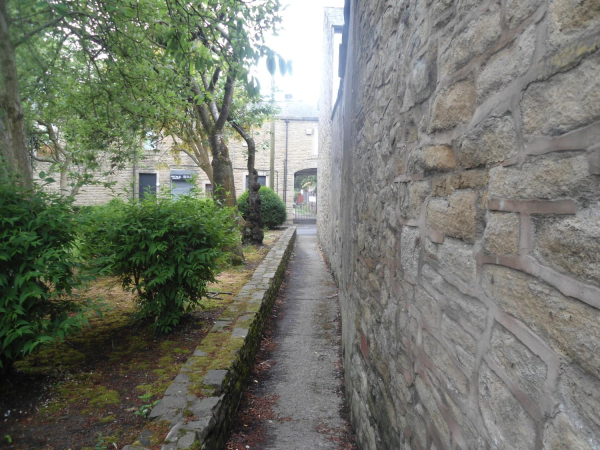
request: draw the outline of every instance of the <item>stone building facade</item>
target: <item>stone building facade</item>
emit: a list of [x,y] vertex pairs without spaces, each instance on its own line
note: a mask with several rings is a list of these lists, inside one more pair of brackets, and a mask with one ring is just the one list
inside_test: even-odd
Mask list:
[[340,285],[346,389],[359,444],[363,449],[600,449],[600,1],[592,0],[346,0],[344,42],[346,65],[342,64],[343,91],[330,117],[321,116],[320,189],[331,192],[326,200],[321,196],[319,239]]
[[[173,143],[170,138],[164,138],[156,144],[145,148],[143,155],[123,170],[119,170],[109,177],[100,179],[100,181],[115,183],[109,188],[99,185],[83,186],[75,198],[75,205],[92,205],[103,204],[115,197],[128,198],[139,196],[140,184],[149,181],[155,183],[157,193],[166,187],[177,192],[187,189],[185,179],[193,175],[197,180],[197,186],[204,190],[211,190],[212,186],[206,174],[184,153],[173,154],[171,150]],[[275,121],[275,146],[274,189],[286,203],[289,221],[293,220],[294,174],[299,171],[311,168],[317,169],[319,127],[317,108],[301,102],[286,101],[276,104],[281,110]],[[246,190],[247,180],[247,148],[244,141],[236,139],[234,135],[229,142],[230,157],[232,161],[237,198]],[[265,123],[261,130],[257,131],[255,137],[257,152],[255,164],[262,182],[268,187],[270,180],[270,123]],[[49,164],[37,162],[35,172],[48,171]],[[54,183],[49,189],[58,190],[58,183]]]

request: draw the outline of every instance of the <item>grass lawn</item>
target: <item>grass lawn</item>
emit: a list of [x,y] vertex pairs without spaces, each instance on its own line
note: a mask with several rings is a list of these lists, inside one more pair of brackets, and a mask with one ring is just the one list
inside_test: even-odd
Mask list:
[[[123,291],[113,278],[100,279],[90,287],[89,295],[103,297],[108,309],[101,318],[91,318],[89,327],[80,334],[49,346],[17,363],[14,372],[0,380],[0,448],[73,449],[87,448],[102,449],[120,448],[133,442],[148,423],[144,413],[157,401],[211,327],[222,311],[251,277],[255,269],[282,234],[282,230],[265,232],[265,244],[262,248],[248,247],[244,249],[246,265],[226,269],[218,277],[218,283],[210,286],[210,291],[227,292],[234,295],[221,294],[216,299],[205,299],[205,307],[186,316],[176,331],[167,335],[158,335],[151,330],[149,321],[140,321],[136,316],[136,306],[131,294]],[[157,435],[166,435],[166,430],[155,430]],[[160,448],[161,442],[157,442],[155,448]]]

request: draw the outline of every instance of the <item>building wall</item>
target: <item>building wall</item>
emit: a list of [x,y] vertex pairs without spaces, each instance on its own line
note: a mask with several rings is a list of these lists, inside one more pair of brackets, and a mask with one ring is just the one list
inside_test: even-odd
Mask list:
[[[99,185],[82,187],[75,199],[75,205],[93,205],[106,203],[115,197],[130,198],[132,190],[137,196],[139,173],[157,173],[157,192],[171,185],[171,170],[188,170],[197,176],[197,186],[204,189],[209,180],[206,174],[186,155],[182,153],[175,155],[171,152],[172,140],[166,137],[158,145],[156,149],[146,150],[143,156],[132,165],[99,180],[109,182],[116,182],[110,189]],[[317,167],[317,156],[318,122],[316,118],[282,118],[275,121],[275,173],[274,188],[283,200],[286,146],[286,119],[288,123],[288,141],[287,186],[286,203],[289,220],[293,219],[293,197],[294,173],[303,169]],[[229,143],[230,156],[234,169],[234,178],[237,198],[245,191],[247,173],[247,148],[244,142],[231,137]],[[270,123],[266,123],[261,130],[257,131],[255,138],[257,149],[255,165],[260,175],[266,175],[268,187],[270,152]],[[48,171],[49,164],[37,163],[34,172]],[[47,188],[58,191],[58,181]],[[58,176],[54,173],[54,178],[58,180]],[[308,129],[311,134],[307,134]]]
[[332,123],[331,118],[333,109],[334,85],[333,80],[338,77],[334,67],[335,56],[334,47],[335,30],[326,9],[324,17],[323,36],[323,55],[321,85],[319,108],[319,123],[320,127],[319,142],[318,171],[319,203],[317,213],[317,231],[319,236],[328,234],[327,239],[321,239],[321,243],[328,243],[333,239],[332,234],[335,228],[329,224],[332,219],[330,208],[331,198],[334,193],[339,192],[339,185],[334,188],[331,184],[332,168],[332,156],[330,151],[332,144]]
[[[360,447],[366,449],[600,449],[600,50],[600,5],[599,1],[547,0],[445,0],[411,1],[352,0],[343,100],[328,132],[335,136],[330,147],[321,149],[321,160],[329,153],[331,171],[329,216],[340,218],[320,225],[319,237],[340,283],[346,389]],[[339,201],[332,197],[339,188]]]
[[[288,223],[293,219],[294,175],[297,171],[309,168],[316,168],[318,155],[318,118],[281,118],[275,121],[275,172],[274,189],[286,204]],[[245,178],[247,174],[247,148],[243,146],[241,141],[230,140],[230,156],[234,165],[236,191],[238,196],[245,190]],[[257,152],[255,165],[260,175],[266,175],[269,179],[270,147],[270,123],[266,123],[256,136]],[[287,121],[287,183],[284,183],[286,168],[286,119]]]

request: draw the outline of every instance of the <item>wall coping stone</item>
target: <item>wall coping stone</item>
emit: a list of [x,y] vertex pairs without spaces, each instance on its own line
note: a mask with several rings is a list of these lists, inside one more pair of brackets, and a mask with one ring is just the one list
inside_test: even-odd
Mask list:
[[[296,236],[296,227],[289,227],[282,235],[256,270],[251,280],[242,288],[233,301],[223,312],[210,331],[186,363],[148,416],[156,421],[168,421],[170,430],[160,450],[186,449],[195,445],[204,450],[223,449],[229,437],[238,403],[247,377],[253,365],[260,343],[264,326],[274,303],[292,251]],[[223,339],[233,351],[229,363],[220,368],[202,371],[202,363],[210,363],[211,357],[202,345],[209,338]],[[148,450],[151,434],[145,429],[134,444],[125,446],[123,450]],[[244,327],[233,327],[238,321],[243,323]],[[199,387],[203,395],[199,399],[196,394]]]

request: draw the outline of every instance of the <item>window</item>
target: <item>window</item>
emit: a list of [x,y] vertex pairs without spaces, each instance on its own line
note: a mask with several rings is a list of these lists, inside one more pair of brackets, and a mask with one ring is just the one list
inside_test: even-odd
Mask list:
[[211,183],[205,183],[204,188],[204,192],[206,197],[212,197],[213,195],[213,187]]
[[[266,186],[267,184],[267,176],[265,175],[259,175],[258,177],[258,181],[261,186]],[[248,189],[249,187],[249,177],[247,174],[246,177],[245,189]]]
[[186,171],[176,170],[172,170],[170,175],[171,181],[171,193],[176,197],[187,194],[191,190],[192,186],[192,179],[193,177],[192,172]]

